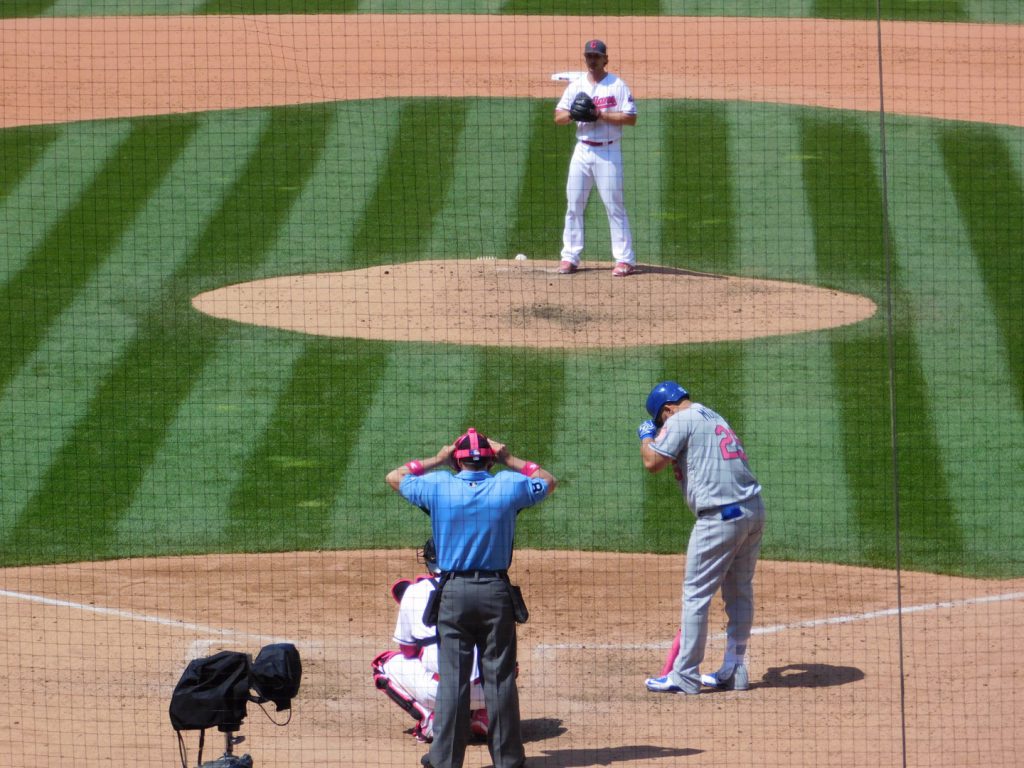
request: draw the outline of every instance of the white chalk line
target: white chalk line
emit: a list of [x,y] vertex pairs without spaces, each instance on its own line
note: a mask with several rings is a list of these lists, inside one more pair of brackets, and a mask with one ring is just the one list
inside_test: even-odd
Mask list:
[[[63,608],[135,622],[147,623],[182,630],[209,637],[244,639],[265,644],[294,642],[284,638],[280,638],[238,630],[214,627],[165,617],[156,616],[118,609],[79,603],[37,595],[0,589],[0,597],[53,607]],[[204,646],[211,647],[218,641],[212,640],[198,640],[193,642],[190,651]]]
[[[901,615],[913,614],[987,604],[1020,600],[1024,599],[1024,591],[957,600],[928,603],[900,608],[891,608],[842,616],[830,617],[752,628],[752,635],[771,635],[797,629],[810,629],[823,626],[848,624]],[[643,651],[668,649],[671,645],[670,641],[658,643],[628,643],[622,644],[578,643],[538,644],[535,648],[535,652],[540,653],[562,650],[634,650]],[[711,635],[709,639],[715,641],[726,640],[725,632]]]

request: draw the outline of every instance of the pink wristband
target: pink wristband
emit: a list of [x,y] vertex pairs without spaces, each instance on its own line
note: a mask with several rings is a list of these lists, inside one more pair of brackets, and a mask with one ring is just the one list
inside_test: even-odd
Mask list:
[[405,464],[405,468],[409,469],[410,473],[414,475],[419,476],[424,474],[424,468],[421,462],[417,460],[412,460]]
[[528,477],[532,476],[540,467],[539,465],[533,462],[527,462],[520,471],[524,475]]

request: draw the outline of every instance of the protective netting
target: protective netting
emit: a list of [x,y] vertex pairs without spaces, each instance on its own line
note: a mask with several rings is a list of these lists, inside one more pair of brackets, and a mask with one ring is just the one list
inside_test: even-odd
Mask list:
[[[279,728],[251,701],[229,766],[248,752],[255,766],[417,766],[437,684],[417,661],[377,656],[407,641],[397,601],[425,570],[416,553],[446,512],[424,514],[384,481],[412,459],[428,464],[470,426],[508,447],[512,471],[531,461],[559,480],[555,494],[519,513],[510,577],[524,592],[531,619],[517,628],[521,738],[529,766],[1015,766],[1024,752],[1024,531],[1016,492],[1024,464],[1024,14],[1017,0],[423,0],[4,0],[0,5],[0,552],[0,761],[5,767],[178,765],[180,756],[167,705],[189,661],[290,642],[302,656],[302,680],[288,727]],[[700,630],[699,596],[711,594],[703,674],[738,660],[728,638],[750,627],[745,692],[704,686],[698,696],[648,691],[644,680],[669,674],[662,687],[687,688],[673,638]],[[670,379],[723,419],[709,452],[654,428],[660,453],[637,440],[649,392]],[[721,472],[745,461],[761,486],[766,518],[760,554],[727,545],[757,511],[751,483],[740,496]],[[514,766],[505,751],[490,756],[476,697],[465,766]],[[564,111],[576,90],[588,90],[604,117],[578,128]],[[603,51],[611,78],[587,79],[587,58]],[[217,728],[206,732],[206,763],[229,748]],[[440,559],[469,554],[461,533],[444,540]],[[672,476],[688,467],[696,519]],[[198,731],[183,731],[188,764],[197,765]],[[756,560],[751,620],[743,570]]]

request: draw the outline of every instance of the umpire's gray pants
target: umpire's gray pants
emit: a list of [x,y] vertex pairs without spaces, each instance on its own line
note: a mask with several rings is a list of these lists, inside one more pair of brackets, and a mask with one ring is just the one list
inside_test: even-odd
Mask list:
[[720,514],[701,517],[696,521],[689,540],[683,590],[680,648],[671,673],[672,681],[688,693],[699,693],[701,684],[699,667],[704,658],[708,631],[708,612],[713,595],[721,588],[728,620],[727,630],[728,648],[742,656],[751,632],[754,612],[753,595],[753,578],[762,540],[765,516],[763,501],[759,495],[739,504],[743,515],[731,520],[722,520]]
[[480,668],[489,720],[488,744],[494,768],[521,768],[525,755],[521,734],[519,701],[516,680],[516,627],[508,585],[500,578],[482,577],[453,577],[446,582],[442,592],[437,626],[439,641],[439,680],[434,722],[434,740],[429,751],[429,759],[434,768],[462,768],[469,733],[470,693],[474,646],[479,649]]

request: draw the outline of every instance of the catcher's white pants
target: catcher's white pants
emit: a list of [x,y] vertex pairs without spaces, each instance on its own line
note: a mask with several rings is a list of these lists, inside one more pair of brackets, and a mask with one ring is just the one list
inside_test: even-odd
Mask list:
[[[438,682],[418,658],[407,658],[397,654],[387,661],[382,668],[385,674],[402,688],[417,702],[427,709],[433,711],[436,705]],[[471,709],[476,710],[485,707],[483,688],[478,682],[471,686]]]
[[623,164],[620,143],[617,141],[611,145],[595,147],[577,141],[570,164],[567,185],[567,202],[561,259],[579,264],[584,245],[584,214],[591,191],[595,183],[605,206],[610,228],[612,253],[616,262],[635,263],[630,225],[624,202]]
[[765,516],[764,505],[759,495],[739,504],[743,515],[732,520],[722,521],[718,515],[700,518],[696,521],[689,540],[684,581],[680,647],[671,672],[672,682],[693,694],[700,690],[700,665],[704,658],[708,631],[708,610],[714,594],[721,588],[728,620],[725,665],[730,667],[742,662],[751,631],[754,613],[753,592],[753,578],[761,546]]

